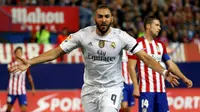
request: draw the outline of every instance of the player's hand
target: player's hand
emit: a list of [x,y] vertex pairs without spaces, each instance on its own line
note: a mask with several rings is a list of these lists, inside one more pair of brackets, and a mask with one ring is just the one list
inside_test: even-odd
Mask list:
[[30,65],[27,60],[24,59],[20,57],[18,57],[21,61],[22,62],[17,65],[17,69],[21,71],[25,71],[26,69],[30,67]]
[[169,73],[169,69],[166,74],[165,79],[170,83],[172,87],[177,86],[180,84],[178,80],[180,78],[174,75],[170,72]]
[[186,87],[191,88],[193,85],[193,83],[190,79],[186,78],[182,81],[188,86]]
[[137,85],[138,86],[134,85],[134,88],[133,95],[135,98],[139,98],[140,96],[139,86]]
[[9,72],[14,73],[18,72],[19,71],[18,67],[19,66],[15,64],[10,67],[9,68]]

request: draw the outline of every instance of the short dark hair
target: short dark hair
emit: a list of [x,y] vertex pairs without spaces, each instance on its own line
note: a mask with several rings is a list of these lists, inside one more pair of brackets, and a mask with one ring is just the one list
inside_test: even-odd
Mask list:
[[17,50],[21,50],[22,52],[22,47],[19,46],[15,48],[14,52],[15,54]]
[[112,11],[111,8],[106,5],[99,5],[96,10],[97,11],[99,9],[109,9],[109,10],[111,13],[112,15]]
[[146,31],[146,26],[147,24],[151,24],[153,21],[154,20],[159,20],[157,17],[153,16],[147,16],[146,18],[145,16],[144,23],[144,28]]

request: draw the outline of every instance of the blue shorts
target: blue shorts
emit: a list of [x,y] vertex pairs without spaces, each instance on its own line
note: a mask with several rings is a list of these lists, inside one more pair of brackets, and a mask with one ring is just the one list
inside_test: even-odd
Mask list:
[[19,104],[22,105],[27,105],[27,99],[25,94],[19,95],[9,95],[8,93],[7,102],[7,103],[13,105],[18,97]]
[[134,89],[133,84],[126,84],[124,83],[123,95],[123,99],[122,102],[128,102],[128,105],[129,107],[135,105],[134,96],[133,95],[133,91]]
[[167,98],[166,93],[154,92],[156,93],[152,92],[142,92],[140,93],[139,104],[139,112],[168,112],[169,110]]

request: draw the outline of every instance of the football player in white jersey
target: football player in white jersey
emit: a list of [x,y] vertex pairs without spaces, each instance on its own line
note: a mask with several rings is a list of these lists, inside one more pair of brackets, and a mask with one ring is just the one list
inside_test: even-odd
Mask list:
[[113,21],[113,17],[110,9],[106,6],[99,6],[96,11],[94,18],[96,26],[90,26],[70,35],[69,39],[67,39],[60,44],[60,46],[46,52],[34,58],[27,60],[21,58],[24,64],[19,64],[15,70],[16,71],[21,70],[21,71],[25,70],[31,66],[35,64],[42,63],[58,58],[66,53],[70,53],[73,49],[77,48],[81,48],[85,62],[84,61],[85,66],[84,77],[84,86],[83,84],[81,95],[83,107],[85,112],[117,112],[119,111],[122,98],[123,81],[124,81],[122,74],[122,70],[121,66],[122,60],[122,50],[124,49],[136,55],[142,60],[150,67],[156,71],[162,74],[168,74],[173,78],[171,79],[177,80],[173,77],[156,62],[153,58],[148,55],[142,50],[141,46],[137,44],[136,40],[125,32],[119,29],[114,28],[110,27]]
[[33,96],[35,93],[35,89],[33,80],[29,69],[26,70],[21,72],[22,71],[15,72],[13,66],[14,68],[16,64],[21,63],[21,60],[17,57],[21,57],[22,55],[22,47],[17,47],[14,52],[15,57],[14,55],[15,60],[9,64],[8,64],[9,78],[8,92],[7,101],[7,108],[6,112],[11,112],[12,107],[16,100],[17,98],[20,104],[21,112],[26,112],[27,103],[26,92],[26,87],[25,82],[26,76],[28,77],[28,81],[30,82],[32,90]]

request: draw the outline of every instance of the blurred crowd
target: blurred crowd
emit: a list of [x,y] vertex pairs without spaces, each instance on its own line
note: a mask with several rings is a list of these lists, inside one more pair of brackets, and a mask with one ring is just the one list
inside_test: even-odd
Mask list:
[[153,15],[159,17],[162,26],[162,30],[158,39],[162,41],[166,44],[170,42],[182,42],[186,43],[193,42],[199,44],[200,40],[200,0],[0,0],[2,5],[42,5],[65,6],[78,6],[80,10],[80,29],[90,25],[94,25],[93,17],[96,7],[101,4],[109,5],[111,7],[114,18],[114,22],[113,27],[120,28],[128,32],[128,33],[136,38],[144,35],[143,21],[145,16]]

